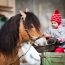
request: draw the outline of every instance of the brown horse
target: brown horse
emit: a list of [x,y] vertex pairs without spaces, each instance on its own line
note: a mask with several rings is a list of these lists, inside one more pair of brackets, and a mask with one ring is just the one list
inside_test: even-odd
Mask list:
[[[24,42],[27,42],[31,40],[32,36],[35,37],[33,36],[37,37],[41,35],[42,35],[40,31],[40,22],[37,17],[36,15],[31,12],[24,12],[22,13],[21,11],[21,13],[14,16],[9,19],[4,25],[1,29],[0,32],[0,65],[19,65],[20,63],[18,59],[17,61],[18,57],[18,53],[19,45]],[[29,36],[28,32],[29,32],[31,36]]]

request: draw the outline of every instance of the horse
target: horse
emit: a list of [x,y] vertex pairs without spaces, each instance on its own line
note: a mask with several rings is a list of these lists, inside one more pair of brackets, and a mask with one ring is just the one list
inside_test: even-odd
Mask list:
[[[23,44],[23,42],[27,42],[31,40],[33,36],[33,38],[36,37],[37,37],[43,34],[41,33],[40,29],[41,25],[40,27],[40,21],[39,20],[35,14],[31,12],[20,12],[20,13],[13,16],[3,25],[0,31],[0,65],[19,65],[20,64],[20,60],[18,54],[18,52],[20,44]],[[28,34],[29,32],[30,34],[31,35]]]

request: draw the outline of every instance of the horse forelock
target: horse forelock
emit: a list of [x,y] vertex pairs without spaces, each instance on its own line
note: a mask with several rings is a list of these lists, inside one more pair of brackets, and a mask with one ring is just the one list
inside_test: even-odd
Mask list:
[[37,16],[31,12],[24,12],[26,13],[26,17],[24,22],[25,28],[30,29],[32,26],[33,25],[36,29],[37,30],[39,31],[40,27],[40,22]]

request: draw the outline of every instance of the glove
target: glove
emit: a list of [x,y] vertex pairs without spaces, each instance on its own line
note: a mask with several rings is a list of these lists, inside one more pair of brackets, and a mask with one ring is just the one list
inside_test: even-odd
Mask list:
[[58,38],[59,43],[60,42],[64,42],[64,39],[62,38]]

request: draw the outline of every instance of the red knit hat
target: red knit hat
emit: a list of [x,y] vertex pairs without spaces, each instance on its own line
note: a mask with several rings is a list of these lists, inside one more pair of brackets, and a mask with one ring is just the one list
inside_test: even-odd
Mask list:
[[61,15],[58,10],[55,10],[55,11],[51,18],[51,22],[54,21],[58,23],[58,25],[60,25],[62,21]]

